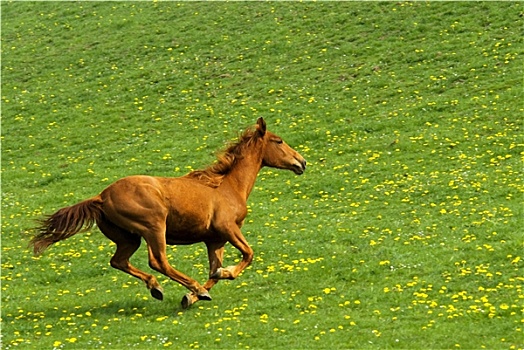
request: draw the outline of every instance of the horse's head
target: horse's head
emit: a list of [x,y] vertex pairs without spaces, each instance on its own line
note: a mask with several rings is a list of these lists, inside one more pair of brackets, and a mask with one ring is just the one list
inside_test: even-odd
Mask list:
[[295,174],[300,175],[305,171],[306,165],[306,160],[296,151],[283,141],[283,139],[279,136],[266,130],[266,124],[263,118],[257,119],[256,132],[260,138],[261,137],[265,144],[263,158],[263,166],[272,167],[282,169],[292,170]]

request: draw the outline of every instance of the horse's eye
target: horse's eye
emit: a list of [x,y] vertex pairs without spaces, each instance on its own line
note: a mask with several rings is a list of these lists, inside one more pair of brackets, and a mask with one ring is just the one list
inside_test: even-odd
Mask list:
[[281,139],[275,139],[275,142],[278,144],[282,144],[283,142],[283,140]]

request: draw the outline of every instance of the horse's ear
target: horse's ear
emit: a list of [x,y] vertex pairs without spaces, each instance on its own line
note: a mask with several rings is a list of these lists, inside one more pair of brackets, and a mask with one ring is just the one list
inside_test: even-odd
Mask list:
[[266,131],[266,123],[262,117],[260,117],[259,119],[258,117],[257,123],[256,130],[261,137],[262,137],[265,135]]

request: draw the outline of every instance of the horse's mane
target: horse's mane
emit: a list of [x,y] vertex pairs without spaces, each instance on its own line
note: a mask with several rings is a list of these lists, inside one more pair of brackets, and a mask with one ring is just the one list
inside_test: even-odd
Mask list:
[[220,186],[226,175],[230,172],[237,162],[238,160],[243,158],[245,150],[250,144],[256,140],[256,132],[252,128],[248,128],[239,136],[238,141],[231,143],[218,153],[217,160],[211,165],[204,169],[199,170],[195,170],[186,175],[186,177],[199,180],[209,187],[215,188]]

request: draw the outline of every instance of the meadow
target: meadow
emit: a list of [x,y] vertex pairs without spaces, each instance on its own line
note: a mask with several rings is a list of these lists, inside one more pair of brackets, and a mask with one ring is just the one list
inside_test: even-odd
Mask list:
[[[1,1],[2,111],[1,292],[1,348],[6,349],[120,349],[128,348],[323,349],[370,348],[523,349],[523,177],[523,4],[517,2],[42,2]],[[243,231],[255,251],[255,262],[235,281],[222,281],[210,291],[213,299],[182,310],[179,303],[186,289],[156,273],[165,291],[165,301],[154,300],[141,282],[108,266],[115,247],[96,228],[55,245],[38,258],[27,248],[35,222],[44,215],[97,194],[116,179],[133,174],[179,176],[212,163],[217,151],[260,117],[308,160],[305,175],[263,168],[249,201],[249,213]],[[174,267],[202,281],[208,278],[205,245],[168,247],[169,260]],[[131,259],[135,265],[149,272],[145,244]],[[237,250],[226,246],[225,266],[240,259]]]

